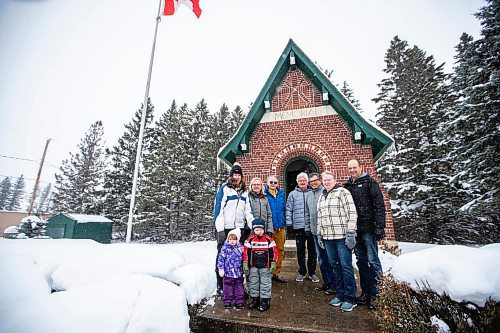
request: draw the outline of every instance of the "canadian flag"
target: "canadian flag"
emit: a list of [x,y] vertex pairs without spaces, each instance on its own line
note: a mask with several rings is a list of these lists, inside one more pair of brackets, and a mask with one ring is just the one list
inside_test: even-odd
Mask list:
[[183,4],[190,8],[198,18],[199,18],[202,12],[202,11],[199,5],[199,0],[165,0],[165,3],[163,15],[173,15],[177,10],[180,4]]

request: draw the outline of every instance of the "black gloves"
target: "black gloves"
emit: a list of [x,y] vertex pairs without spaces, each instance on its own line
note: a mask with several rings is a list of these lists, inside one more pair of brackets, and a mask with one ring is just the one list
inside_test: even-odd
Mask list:
[[273,232],[267,232],[266,234],[270,237],[272,238],[273,236]]
[[289,236],[294,234],[294,231],[292,226],[287,226],[287,235]]
[[306,230],[305,233],[306,237],[308,237],[308,239],[311,235],[311,231],[310,230]]
[[374,238],[377,242],[383,240],[385,237],[385,228],[382,228],[376,227],[374,233]]

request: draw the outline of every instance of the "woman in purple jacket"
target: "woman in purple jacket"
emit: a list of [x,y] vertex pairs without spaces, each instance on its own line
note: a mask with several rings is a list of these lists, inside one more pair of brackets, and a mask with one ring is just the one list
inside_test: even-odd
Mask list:
[[239,227],[230,231],[218,257],[217,267],[219,271],[219,275],[223,278],[223,298],[224,308],[227,309],[231,308],[234,299],[236,309],[244,309],[244,288],[243,284],[244,280],[242,268],[243,250],[243,246],[239,241],[241,234]]

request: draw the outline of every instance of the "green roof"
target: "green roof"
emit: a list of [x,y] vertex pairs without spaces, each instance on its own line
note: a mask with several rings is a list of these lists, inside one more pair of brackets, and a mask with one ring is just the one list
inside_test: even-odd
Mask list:
[[[220,149],[218,157],[229,165],[234,163],[237,156],[246,153],[249,141],[265,113],[269,111],[273,96],[292,66],[296,67],[301,70],[315,87],[322,93],[328,93],[328,99],[325,104],[330,105],[350,128],[352,133],[361,132],[361,140],[352,140],[360,144],[371,145],[374,161],[378,160],[394,141],[387,133],[361,116],[347,99],[291,39],[290,39],[282,54],[254,103],[251,109],[236,133],[225,146]],[[291,64],[290,57],[295,57],[295,64]]]

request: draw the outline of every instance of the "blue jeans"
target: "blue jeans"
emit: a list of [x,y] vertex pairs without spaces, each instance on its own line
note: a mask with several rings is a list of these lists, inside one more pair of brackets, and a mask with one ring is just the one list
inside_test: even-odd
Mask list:
[[336,291],[338,291],[334,281],[333,276],[333,269],[328,260],[328,255],[325,248],[324,249],[319,246],[318,239],[317,235],[313,235],[315,246],[319,264],[320,269],[323,279],[323,284]]
[[353,266],[352,265],[352,251],[348,249],[345,243],[345,238],[341,239],[329,240],[323,240],[327,252],[330,265],[333,267],[333,272],[335,283],[338,287],[337,292],[339,293],[337,297],[343,302],[345,301],[356,305],[356,285]]
[[372,234],[361,234],[356,239],[357,243],[354,249],[357,261],[357,266],[359,271],[362,294],[370,298],[375,298],[377,295],[377,279],[382,273],[382,268],[380,260],[378,256],[378,246]]

